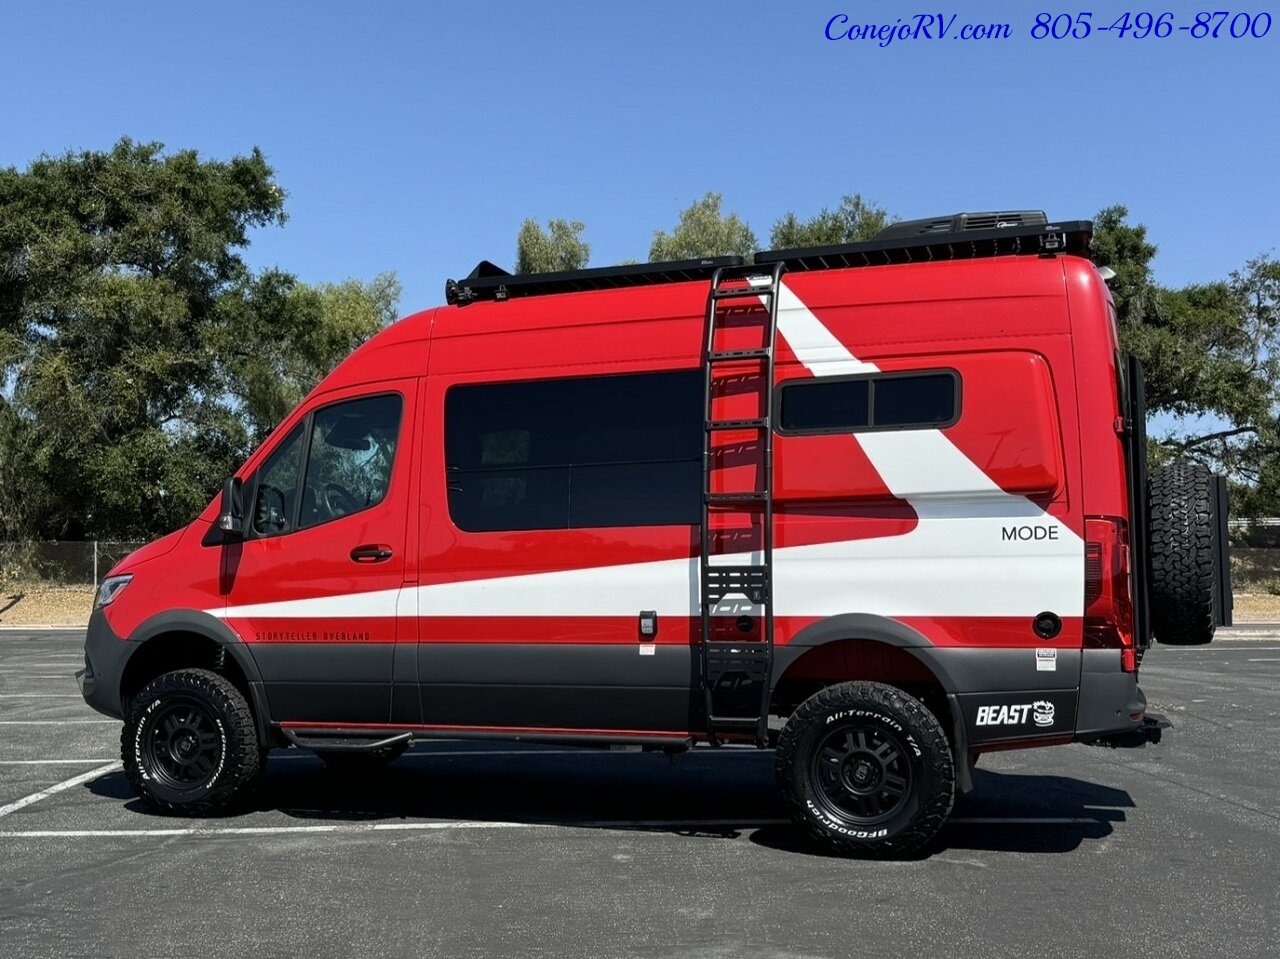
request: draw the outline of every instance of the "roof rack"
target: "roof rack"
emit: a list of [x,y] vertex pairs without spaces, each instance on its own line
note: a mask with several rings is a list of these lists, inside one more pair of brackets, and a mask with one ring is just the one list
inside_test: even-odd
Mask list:
[[571,271],[513,275],[487,261],[482,261],[468,277],[458,281],[446,280],[445,295],[446,303],[462,305],[479,300],[506,300],[512,297],[608,289],[696,280],[709,280],[717,268],[744,264],[744,258],[736,255],[676,261],[627,265]]
[[[815,270],[836,268],[993,257],[1005,255],[1049,255],[1066,253],[1086,256],[1090,253],[1093,230],[1092,221],[1063,221],[987,227],[988,220],[971,214],[948,219],[961,228],[942,233],[928,227],[940,221],[912,221],[891,226],[869,241],[851,244],[758,252],[753,259],[756,264],[784,263],[789,271]],[[980,222],[982,229],[965,225],[966,216],[969,223]]]
[[[869,242],[757,252],[751,263],[763,266],[783,262],[788,271],[799,271],[1020,255],[1090,254],[1093,231],[1092,221],[1048,221],[1042,210],[961,214],[891,224]],[[709,279],[719,267],[747,265],[740,255],[707,258],[546,273],[513,275],[488,261],[482,261],[466,279],[446,281],[445,296],[448,305],[463,305],[480,300],[506,300],[515,297],[619,288]]]

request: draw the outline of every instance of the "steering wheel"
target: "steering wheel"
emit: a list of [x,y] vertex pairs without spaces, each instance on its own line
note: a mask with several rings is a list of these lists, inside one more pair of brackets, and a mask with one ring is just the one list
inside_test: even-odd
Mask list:
[[281,489],[263,482],[259,487],[255,507],[254,528],[263,533],[277,533],[286,531],[289,521],[286,515],[286,506],[284,493]]
[[323,489],[323,502],[331,517],[335,518],[357,512],[360,508],[357,500],[349,491],[335,483],[326,483]]

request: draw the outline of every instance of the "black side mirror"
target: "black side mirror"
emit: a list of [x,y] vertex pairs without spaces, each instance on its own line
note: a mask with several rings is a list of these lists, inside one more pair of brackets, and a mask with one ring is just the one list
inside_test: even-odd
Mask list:
[[237,477],[230,477],[224,483],[218,525],[223,534],[224,541],[234,541],[244,538],[244,514],[242,498],[242,480]]

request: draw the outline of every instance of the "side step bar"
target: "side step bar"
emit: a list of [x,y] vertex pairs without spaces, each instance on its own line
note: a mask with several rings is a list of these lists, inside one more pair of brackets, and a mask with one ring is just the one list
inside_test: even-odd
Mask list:
[[404,732],[378,738],[373,738],[356,730],[312,730],[308,736],[301,736],[293,730],[281,725],[280,731],[291,744],[300,748],[338,752],[369,752],[382,748],[402,745],[411,745],[414,739],[412,732]]
[[297,729],[282,725],[277,727],[282,735],[291,745],[311,750],[364,752],[399,744],[430,740],[477,740],[570,745],[599,748],[614,746],[636,746],[673,752],[684,752],[693,747],[693,735],[685,733],[663,733],[560,730],[543,731],[533,728],[514,730],[447,727],[427,727],[385,731],[360,728],[329,727]]

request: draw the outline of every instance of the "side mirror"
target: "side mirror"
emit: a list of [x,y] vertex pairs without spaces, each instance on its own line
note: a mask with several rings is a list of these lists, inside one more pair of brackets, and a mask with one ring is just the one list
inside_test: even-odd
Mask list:
[[230,477],[224,483],[218,525],[224,536],[224,541],[234,541],[244,537],[244,514],[242,498],[242,480],[237,477]]

